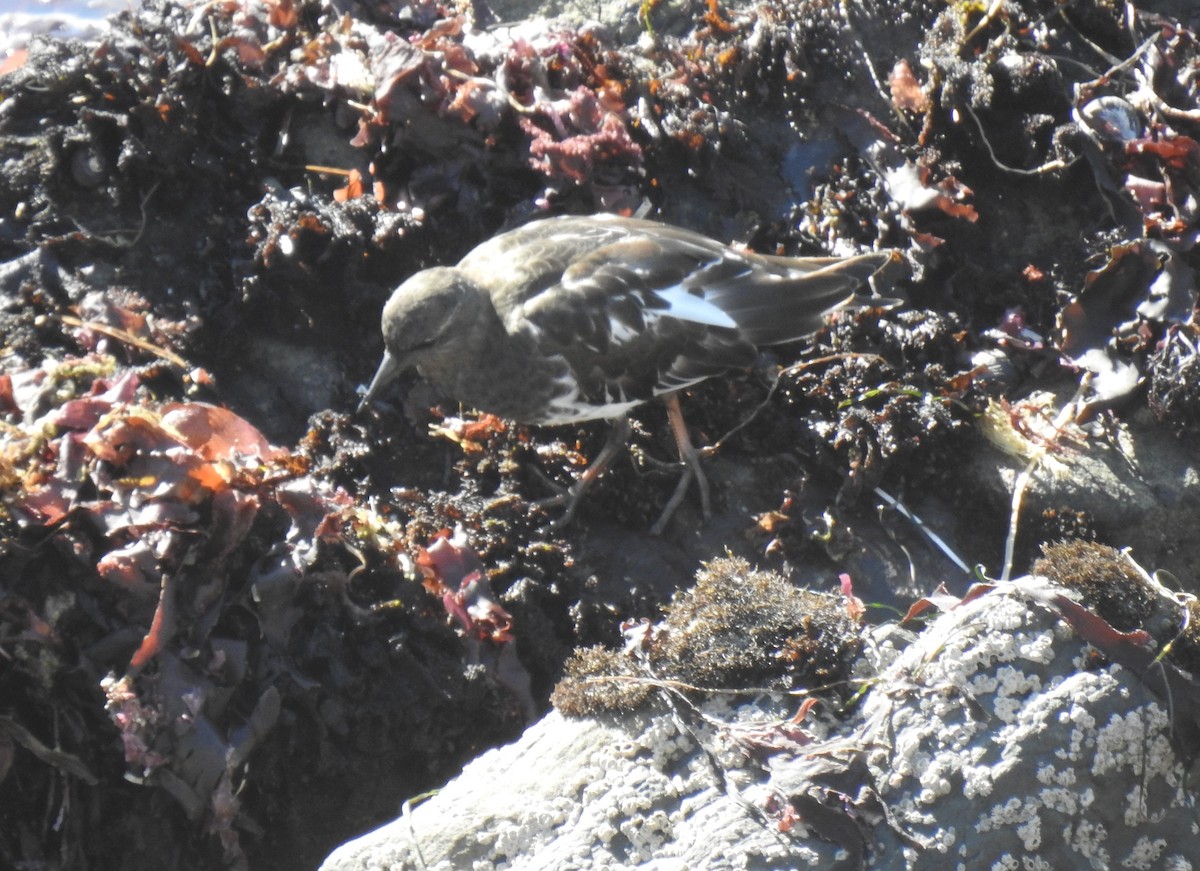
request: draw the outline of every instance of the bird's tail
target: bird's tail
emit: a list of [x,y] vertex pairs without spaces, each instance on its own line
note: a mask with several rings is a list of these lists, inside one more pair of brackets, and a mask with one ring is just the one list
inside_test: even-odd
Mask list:
[[749,284],[744,281],[724,287],[706,287],[706,298],[724,310],[737,324],[743,336],[755,345],[764,346],[802,339],[819,330],[828,314],[845,309],[888,308],[898,304],[899,300],[873,295],[868,285],[868,280],[892,258],[891,252],[878,252],[849,257],[790,258],[758,255],[774,267],[771,273]]

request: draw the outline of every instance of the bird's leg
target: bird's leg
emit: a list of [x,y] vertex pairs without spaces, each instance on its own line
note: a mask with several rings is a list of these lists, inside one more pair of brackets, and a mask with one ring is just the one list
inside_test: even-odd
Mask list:
[[588,490],[626,446],[632,431],[628,417],[623,416],[614,422],[607,439],[600,452],[588,467],[564,493],[538,501],[534,505],[539,508],[544,508],[557,505],[566,505],[564,513],[550,524],[551,528],[559,529],[567,525],[573,518],[583,494]]
[[677,395],[673,393],[664,397],[670,422],[680,457],[686,467],[672,495],[659,518],[650,530],[652,535],[659,535],[665,528],[671,517],[682,501],[692,480],[695,479],[700,492],[703,515],[707,520],[711,515],[710,491],[708,481],[701,468],[699,451],[693,446],[682,414]]

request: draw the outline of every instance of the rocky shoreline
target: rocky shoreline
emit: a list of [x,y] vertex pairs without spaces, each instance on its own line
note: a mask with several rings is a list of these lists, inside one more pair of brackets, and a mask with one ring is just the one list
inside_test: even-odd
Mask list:
[[[1188,780],[1194,745],[1192,615],[1200,550],[1200,364],[1196,282],[1200,189],[1200,20],[1189,2],[820,2],[507,5],[271,0],[186,4],[155,0],[120,14],[88,41],[36,37],[0,71],[0,866],[79,868],[629,867],[1192,867],[1195,815]],[[661,537],[648,532],[678,480],[669,426],[655,406],[634,413],[632,445],[562,530],[536,504],[576,475],[605,439],[605,426],[523,427],[461,409],[411,377],[367,415],[353,412],[382,348],[378,312],[401,280],[532,218],[603,211],[644,214],[769,254],[896,253],[887,291],[905,305],[835,318],[813,341],[765,353],[752,370],[689,388],[681,403],[714,490],[712,518],[687,498]]]

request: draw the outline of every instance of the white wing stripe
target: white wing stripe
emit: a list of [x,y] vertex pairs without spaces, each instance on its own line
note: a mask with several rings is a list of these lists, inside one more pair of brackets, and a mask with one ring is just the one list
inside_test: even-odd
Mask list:
[[661,314],[683,320],[705,325],[735,329],[739,326],[725,311],[703,298],[690,292],[683,286],[678,285],[663,289],[655,289],[652,293],[667,303],[667,308]]

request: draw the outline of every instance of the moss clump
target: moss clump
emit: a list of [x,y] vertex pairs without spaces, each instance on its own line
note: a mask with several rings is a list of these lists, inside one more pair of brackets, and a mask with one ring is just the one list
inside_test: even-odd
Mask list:
[[1033,573],[1043,576],[1060,585],[1078,591],[1086,604],[1119,631],[1128,631],[1142,626],[1155,610],[1157,597],[1146,581],[1121,552],[1109,546],[1080,540],[1070,540],[1042,546],[1043,557],[1034,563]]
[[654,689],[649,683],[620,679],[626,677],[633,677],[637,674],[635,661],[622,653],[602,646],[576,649],[567,663],[565,675],[552,692],[550,700],[556,709],[569,716],[587,716],[611,710],[634,710],[646,704]]
[[633,655],[601,648],[579,649],[568,663],[566,675],[552,696],[552,703],[566,715],[589,715],[604,710],[632,710],[650,700],[655,686],[618,678],[638,676],[677,683],[690,688],[732,690],[757,688],[784,689],[821,686],[846,679],[861,646],[858,621],[849,617],[843,597],[797,589],[776,572],[753,571],[743,559],[722,558],[708,564],[698,572],[695,587],[677,594],[667,611],[666,621],[649,634],[641,663]]
[[1068,541],[1043,546],[1044,557],[1033,565],[1033,572],[1080,593],[1084,604],[1090,607],[1116,629],[1123,632],[1141,628],[1151,633],[1159,650],[1166,650],[1166,660],[1193,676],[1200,676],[1200,601],[1189,597],[1186,601],[1176,601],[1167,589],[1156,590],[1125,556],[1111,547],[1084,541]]

